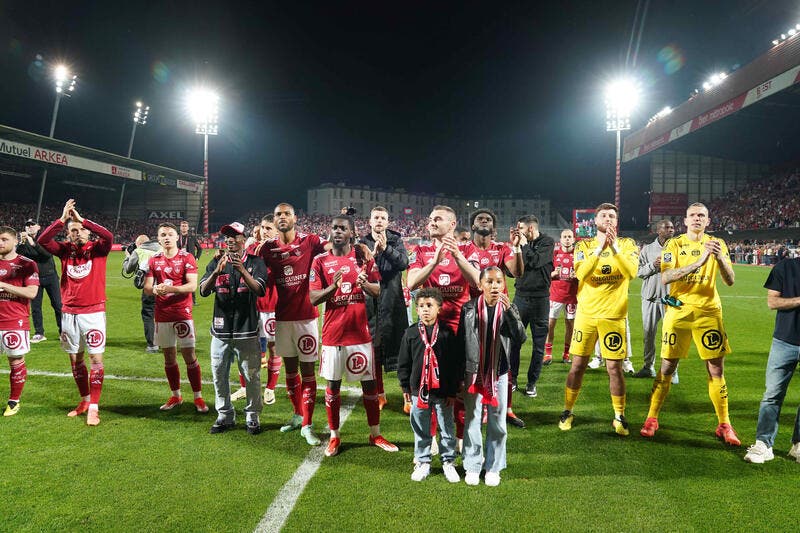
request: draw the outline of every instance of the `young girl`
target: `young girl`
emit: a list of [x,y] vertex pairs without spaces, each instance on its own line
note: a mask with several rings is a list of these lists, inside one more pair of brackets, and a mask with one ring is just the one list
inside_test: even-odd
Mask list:
[[[504,293],[505,277],[501,269],[495,266],[491,266],[481,271],[479,281],[481,295],[462,306],[459,330],[459,340],[463,345],[466,358],[465,375],[465,430],[463,456],[463,464],[466,472],[465,481],[468,485],[479,485],[481,468],[485,469],[485,482],[487,486],[497,486],[500,482],[500,471],[506,467],[506,420],[508,388],[509,353],[513,344],[522,345],[526,339],[525,330],[517,308]],[[485,448],[482,440],[481,423],[484,404],[488,412]]]

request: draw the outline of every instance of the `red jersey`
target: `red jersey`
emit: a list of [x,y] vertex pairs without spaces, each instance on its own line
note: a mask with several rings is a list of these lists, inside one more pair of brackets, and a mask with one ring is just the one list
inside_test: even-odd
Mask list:
[[106,261],[112,245],[113,236],[109,230],[85,218],[82,226],[97,235],[98,239],[79,246],[70,242],[57,242],[52,239],[63,230],[65,224],[58,219],[40,234],[38,241],[47,251],[61,259],[62,273],[61,280],[62,312],[74,314],[86,314],[105,311],[106,291]]
[[[265,290],[266,289],[265,295],[257,298],[256,303],[256,307],[259,313],[274,313],[277,300],[277,293],[276,288],[271,276],[269,276],[266,282]],[[251,255],[258,255],[257,249],[260,244],[259,242],[253,242],[247,249],[247,253]]]
[[[466,259],[472,263],[478,265],[479,270],[492,266],[498,266],[505,272],[504,264],[514,258],[514,251],[505,243],[491,241],[488,249],[483,249],[476,245],[474,247],[474,252]],[[479,288],[470,286],[470,298],[478,297],[482,292]],[[504,289],[504,293],[508,294],[507,285]]]
[[[153,279],[154,284],[160,284],[176,286],[188,283],[187,274],[198,274],[198,269],[194,256],[184,250],[179,250],[177,254],[171,258],[167,258],[163,252],[159,252],[151,257],[149,261],[149,267],[146,277]],[[192,293],[181,294],[170,293],[163,296],[156,296],[155,303],[155,322],[172,322],[192,319]]]
[[[18,254],[13,260],[0,260],[0,281],[16,287],[39,286],[38,263]],[[29,299],[12,295],[5,291],[0,291],[0,330],[21,330],[26,331],[30,330],[29,321]]]
[[324,244],[317,235],[296,232],[296,237],[294,241],[284,246],[278,238],[266,240],[261,247],[260,256],[264,261],[269,270],[268,279],[271,278],[275,286],[277,294],[277,299],[275,307],[276,320],[287,321],[309,320],[317,317],[318,313],[315,307],[311,305],[309,295],[309,282],[308,278],[313,258],[317,255],[325,251]]
[[[443,259],[434,269],[422,286],[438,288],[442,294],[443,304],[439,316],[439,320],[447,324],[453,332],[457,331],[460,315],[461,307],[470,299],[469,282],[462,274],[456,262],[450,253],[445,251],[443,255]],[[436,256],[436,243],[428,245],[419,245],[414,248],[409,266],[409,271],[413,269],[422,268]],[[460,252],[467,258],[472,257],[477,247],[471,242],[459,245]]]
[[310,275],[310,289],[320,290],[332,285],[335,273],[341,269],[343,270],[341,285],[325,303],[325,308],[322,332],[322,344],[328,346],[348,346],[368,343],[372,340],[369,332],[364,293],[355,281],[362,270],[367,272],[369,282],[379,282],[381,278],[373,259],[358,267],[354,250],[345,256],[336,256],[329,252],[319,255],[314,259]]
[[577,304],[577,297],[578,281],[575,277],[575,272],[573,264],[573,251],[563,251],[561,245],[557,244],[554,248],[553,261],[554,267],[554,271],[558,273],[558,277],[552,279],[550,290],[550,300],[556,302],[568,304]]

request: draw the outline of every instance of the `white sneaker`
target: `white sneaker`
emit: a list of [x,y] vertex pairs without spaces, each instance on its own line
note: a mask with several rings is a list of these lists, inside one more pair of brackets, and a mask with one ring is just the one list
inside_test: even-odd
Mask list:
[[679,384],[679,380],[678,371],[676,370],[673,374],[671,379],[671,383],[674,384]]
[[35,334],[30,340],[31,343],[38,343],[47,340],[45,336],[40,334]]
[[587,365],[589,369],[598,369],[603,363],[603,361],[601,357],[595,356]]
[[456,442],[456,453],[460,455],[463,453],[463,439],[457,437]]
[[427,478],[430,472],[430,463],[420,463],[415,466],[414,470],[411,475],[411,479],[414,481],[422,481]]
[[231,401],[235,401],[246,398],[246,391],[245,387],[241,387],[241,388],[231,394]]
[[762,464],[767,461],[774,459],[774,456],[772,448],[767,446],[763,441],[757,440],[754,444],[748,447],[746,455],[744,457],[744,461],[756,464]]
[[276,400],[275,394],[274,390],[266,388],[265,387],[264,394],[264,402],[266,405],[270,405],[275,404]]
[[433,437],[431,443],[430,450],[431,456],[434,456],[439,454],[439,448],[438,443],[435,437]]
[[485,475],[485,482],[486,486],[494,487],[500,485],[500,474],[497,472],[487,471]]
[[466,484],[472,486],[476,486],[479,484],[480,476],[479,472],[467,472],[465,476],[464,480]]
[[624,373],[628,374],[632,374],[635,372],[634,367],[632,363],[629,358],[626,357],[622,362],[622,368]]
[[453,483],[459,483],[461,480],[460,476],[457,471],[453,462],[445,462],[443,465],[443,472],[448,482]]
[[793,444],[788,453],[789,456],[795,458],[799,463],[800,461],[800,442],[796,443],[793,443]]

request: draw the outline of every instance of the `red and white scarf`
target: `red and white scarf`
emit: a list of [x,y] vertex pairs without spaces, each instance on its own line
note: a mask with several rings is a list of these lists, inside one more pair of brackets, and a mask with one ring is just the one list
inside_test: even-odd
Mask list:
[[[479,339],[479,362],[478,371],[475,378],[468,389],[469,394],[482,394],[482,404],[498,407],[497,392],[497,384],[498,378],[497,374],[500,339],[499,338],[499,330],[502,322],[503,306],[498,300],[491,325],[487,323],[488,312],[484,297],[482,294],[478,299],[477,306],[479,325],[478,329]],[[486,346],[487,330],[491,326],[492,340],[491,346]]]
[[433,347],[438,339],[439,329],[438,321],[434,324],[430,341],[428,339],[425,326],[422,321],[419,321],[418,326],[421,339],[425,346],[422,371],[417,402],[417,407],[427,409],[429,405],[429,399],[431,390],[440,388],[438,361]]

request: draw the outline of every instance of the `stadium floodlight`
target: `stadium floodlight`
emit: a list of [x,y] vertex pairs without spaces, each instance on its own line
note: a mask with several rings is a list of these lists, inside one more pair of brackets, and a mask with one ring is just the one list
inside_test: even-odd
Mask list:
[[[77,81],[77,75],[69,75],[71,74],[67,66],[63,64],[59,64],[53,67],[53,77],[56,96],[50,124],[49,137],[53,139],[59,109],[62,96],[70,96],[75,89]],[[39,220],[47,176],[47,167],[44,168],[43,175],[37,207],[36,221]]]
[[[149,115],[150,107],[145,105],[140,101],[135,102],[135,107],[133,115],[133,124],[127,154],[127,158],[131,157],[137,126],[142,126],[146,125]],[[118,205],[118,210],[114,230],[116,232],[118,227],[121,214],[121,210],[126,186],[127,181],[123,178],[123,180],[120,197]]]
[[187,99],[188,110],[194,121],[196,127],[195,133],[204,136],[204,157],[203,172],[204,178],[203,201],[203,232],[209,234],[209,212],[208,189],[208,135],[218,135],[218,118],[219,96],[213,91],[201,87],[190,92]]
[[631,130],[630,116],[639,101],[639,87],[635,80],[628,78],[620,78],[610,83],[605,89],[606,117],[606,125],[607,131],[616,133],[616,160],[615,183],[615,204],[620,210],[621,190],[621,131]]
[[711,75],[702,85],[703,88],[706,92],[721,84],[728,77],[727,73],[723,72],[719,72]]

